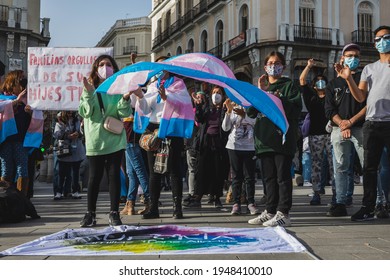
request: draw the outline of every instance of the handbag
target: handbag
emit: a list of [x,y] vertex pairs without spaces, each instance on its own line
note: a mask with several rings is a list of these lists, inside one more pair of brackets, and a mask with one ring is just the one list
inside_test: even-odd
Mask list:
[[100,93],[97,93],[99,104],[101,111],[104,117],[103,127],[108,131],[114,134],[121,134],[124,128],[123,123],[122,121],[110,116],[105,117],[105,112],[103,102]]
[[121,134],[123,130],[124,129],[123,122],[113,117],[109,116],[107,117],[106,117],[104,122],[103,127],[108,131],[115,134]]
[[58,158],[62,158],[68,156],[72,154],[70,144],[68,140],[58,140],[54,146],[53,149],[53,151]]
[[146,129],[146,130],[141,136],[139,142],[140,147],[145,150],[148,151],[153,151],[151,152],[157,151],[160,147],[162,142],[162,138],[158,138],[158,129],[156,129],[153,131]]
[[156,153],[155,160],[153,168],[154,172],[160,174],[164,174],[169,172],[169,162],[170,144],[170,140],[166,140],[161,143],[161,146],[158,152]]
[[307,113],[303,122],[301,129],[302,135],[304,139],[306,137],[309,136],[310,126],[310,115],[311,114]]

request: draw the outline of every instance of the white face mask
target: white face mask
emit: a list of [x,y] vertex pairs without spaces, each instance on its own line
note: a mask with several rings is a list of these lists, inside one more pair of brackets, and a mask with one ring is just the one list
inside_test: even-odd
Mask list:
[[100,77],[103,81],[104,80],[113,75],[114,71],[112,67],[106,66],[102,66],[98,68],[98,73],[99,79]]
[[218,93],[216,93],[212,95],[212,103],[215,105],[217,105],[221,103],[222,101],[222,95]]

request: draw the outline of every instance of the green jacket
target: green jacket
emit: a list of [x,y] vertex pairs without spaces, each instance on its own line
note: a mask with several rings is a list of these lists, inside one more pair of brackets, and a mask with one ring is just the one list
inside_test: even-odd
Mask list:
[[[110,154],[126,148],[126,133],[124,129],[121,134],[114,134],[103,128],[104,118],[100,109],[98,98],[95,92],[92,96],[84,89],[80,100],[79,113],[84,119],[84,131],[86,143],[86,156],[93,156]],[[125,101],[122,97],[122,95],[115,95],[101,94],[102,99],[105,111],[105,116],[111,116],[118,119],[128,117],[132,112],[130,101]]]
[[286,135],[285,143],[283,145],[282,133],[279,128],[275,125],[266,117],[253,107],[248,108],[247,113],[250,118],[257,118],[256,121],[254,130],[255,136],[255,144],[256,154],[258,155],[269,152],[274,152],[292,156],[295,154],[297,145],[298,133],[298,121],[302,107],[301,95],[299,87],[295,85],[291,79],[284,77],[282,77],[272,84],[270,84],[268,91],[271,92],[275,92],[279,90],[281,95],[280,99],[281,99],[286,115],[289,124],[289,128]]

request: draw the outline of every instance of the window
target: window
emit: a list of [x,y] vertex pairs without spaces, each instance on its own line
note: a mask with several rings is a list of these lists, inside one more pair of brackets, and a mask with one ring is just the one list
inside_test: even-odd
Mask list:
[[191,39],[188,41],[188,45],[186,50],[185,53],[193,53],[194,51],[194,43],[193,39]]
[[222,21],[218,21],[217,25],[216,26],[216,46],[221,45],[223,42],[223,23]]
[[8,24],[8,18],[9,8],[8,6],[0,5],[0,25],[5,26],[9,25]]
[[171,10],[167,11],[165,19],[165,30],[166,30],[170,27],[171,23],[171,11],[169,11]]
[[135,38],[127,38],[126,41],[126,46],[135,46]]
[[208,38],[207,32],[208,31],[204,30],[201,35],[201,37],[200,44],[201,42],[200,48],[201,52],[207,52],[208,46],[207,42]]
[[247,5],[243,5],[240,10],[239,15],[240,20],[239,23],[239,29],[240,33],[243,32],[245,33],[248,28],[249,23],[248,16],[248,9]]
[[363,2],[359,4],[358,11],[358,18],[357,22],[358,26],[358,36],[359,42],[365,43],[372,42],[373,37],[372,33],[373,19],[373,10],[370,3],[366,2]]
[[315,6],[313,1],[311,0],[300,0],[299,13],[299,37],[304,38],[313,38],[315,35],[314,28],[315,24],[315,20],[314,16],[315,12]]
[[178,55],[182,54],[182,50],[181,46],[178,46],[176,51],[176,55]]

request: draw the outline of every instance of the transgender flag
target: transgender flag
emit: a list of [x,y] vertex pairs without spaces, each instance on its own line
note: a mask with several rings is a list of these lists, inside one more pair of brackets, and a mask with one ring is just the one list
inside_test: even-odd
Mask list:
[[16,123],[14,117],[13,107],[12,103],[12,99],[5,99],[7,100],[2,99],[1,101],[0,99],[0,143],[4,142],[7,137],[12,135],[17,134],[17,130]]
[[213,84],[218,85],[224,88],[227,95],[233,102],[244,107],[252,106],[262,113],[274,123],[285,134],[288,129],[288,123],[281,101],[276,97],[263,91],[255,86],[249,83],[237,80],[231,70],[219,59],[211,55],[203,53],[190,53],[176,56],[159,63],[149,62],[140,62],[124,68],[107,79],[98,87],[96,91],[109,94],[124,94],[146,84],[152,77],[164,71]]
[[24,141],[24,147],[28,147],[39,148],[43,138],[43,125],[44,123],[43,112],[39,110],[36,110],[32,111],[32,116],[31,121],[26,134]]

